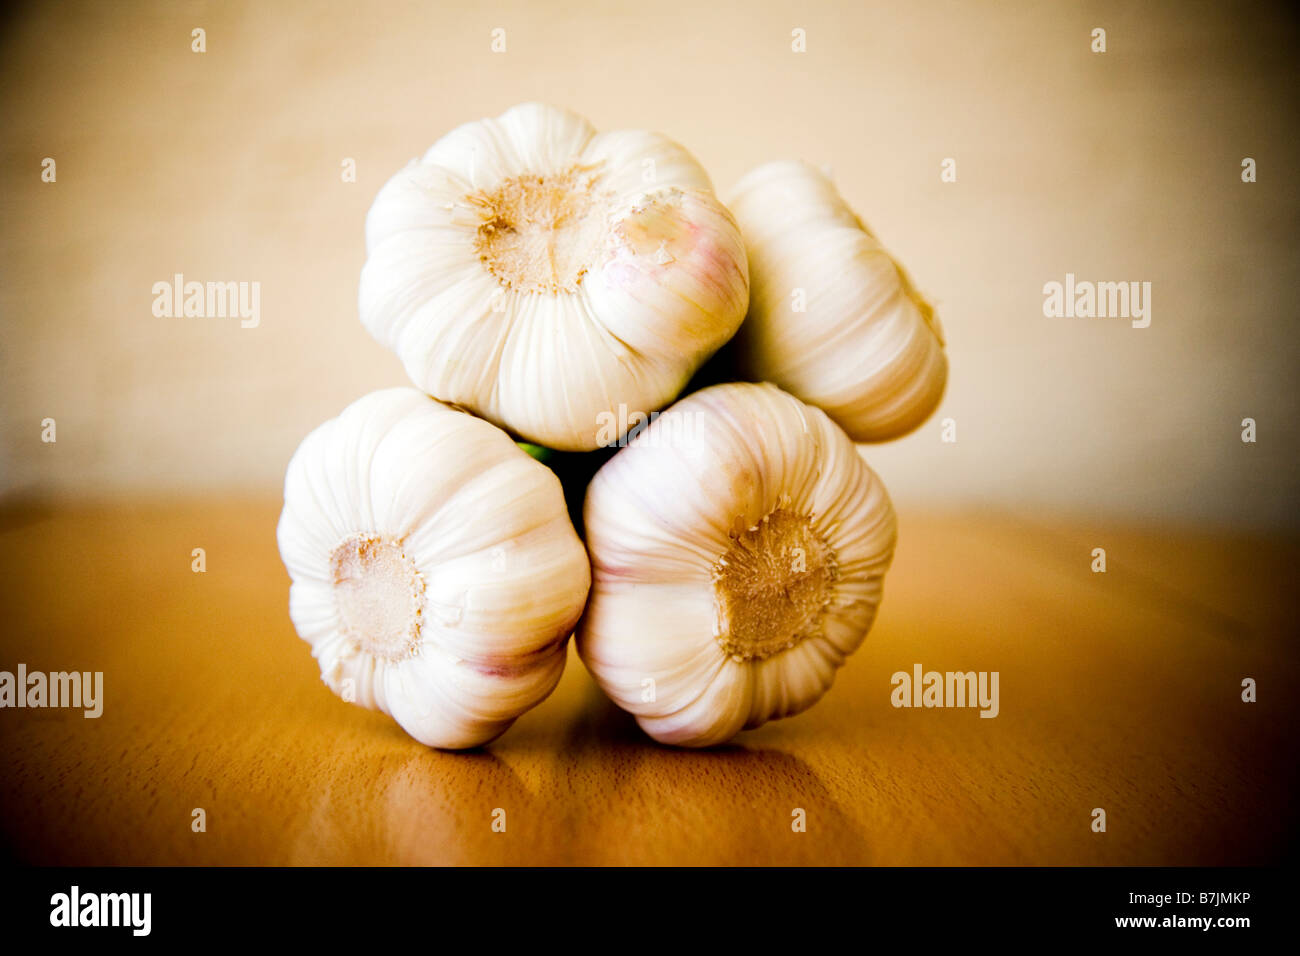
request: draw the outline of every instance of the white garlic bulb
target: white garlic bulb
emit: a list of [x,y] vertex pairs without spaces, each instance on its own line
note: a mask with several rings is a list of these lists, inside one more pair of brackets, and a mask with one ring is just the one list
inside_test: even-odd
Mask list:
[[563,671],[568,637],[583,608],[591,577],[586,554],[570,523],[559,479],[493,425],[442,404],[408,387],[370,393],[309,434],[292,458],[286,474],[284,508],[277,528],[280,552],[291,577],[290,614],[299,635],[311,645],[325,683],[343,698],[389,714],[415,739],[440,748],[466,748],[488,742],[551,692]]
[[459,126],[392,178],[378,193],[366,223],[368,257],[360,281],[361,320],[375,337],[398,354],[414,384],[437,398],[464,406],[532,443],[564,450],[593,450],[612,416],[651,412],[672,401],[699,365],[733,335],[747,308],[748,276],[743,242],[731,213],[715,198],[708,175],[683,147],[657,133],[634,131],[597,133],[582,117],[556,108],[525,103],[501,116]]
[[742,371],[756,379],[770,381],[827,412],[855,441],[876,442],[900,436],[919,426],[940,403],[948,376],[942,329],[932,307],[821,172],[802,162],[782,161],[759,166],[740,180],[729,203],[746,238],[751,280],[750,310],[737,338],[737,352]]
[[769,384],[726,384],[704,389],[673,405],[600,469],[589,487],[583,509],[594,576],[588,606],[575,637],[580,656],[605,692],[659,742],[703,747],[725,741],[741,730],[803,711],[829,689],[836,671],[863,640],[874,619],[895,542],[895,515],[885,488],[845,434],[825,414]]

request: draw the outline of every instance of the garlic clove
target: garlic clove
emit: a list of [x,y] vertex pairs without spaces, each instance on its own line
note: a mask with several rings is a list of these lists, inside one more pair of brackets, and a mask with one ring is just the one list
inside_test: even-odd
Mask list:
[[703,684],[700,693],[680,711],[639,716],[638,723],[652,737],[662,743],[677,746],[702,747],[714,746],[727,742],[745,727],[746,719],[752,708],[752,688],[747,668],[729,661],[722,663],[711,680]]
[[826,411],[855,441],[881,441],[900,436],[919,426],[940,404],[948,377],[942,329],[931,305],[919,294],[908,275],[846,204],[823,174],[807,164],[787,161],[764,164],[742,178],[729,203],[745,236],[752,283],[749,313],[736,340],[742,369],[755,378],[770,381]]
[[739,730],[802,711],[823,695],[846,658],[860,645],[873,622],[895,543],[895,516],[887,492],[848,438],[825,414],[771,385],[731,384],[706,388],[674,404],[601,468],[589,485],[583,511],[594,577],[588,605],[576,635],[578,653],[604,691],[658,741],[687,746],[706,746],[727,740]]
[[426,152],[422,161],[425,165],[444,168],[458,176],[472,188],[489,188],[504,179],[523,171],[534,173],[558,173],[567,169],[597,133],[586,119],[569,110],[536,103],[524,103],[511,108],[497,118],[465,123],[448,133]]
[[388,668],[385,684],[392,716],[409,734],[419,740],[439,739],[442,749],[465,749],[493,739],[509,728],[516,718],[552,693],[563,672],[566,648],[561,646],[517,669],[487,670],[465,666],[440,651],[424,656],[407,668]]
[[391,702],[384,708],[409,735],[424,742],[437,740],[443,749],[466,749],[496,738],[508,728],[513,719],[509,716],[496,719],[479,713],[478,702],[493,699],[489,692],[470,696],[470,707],[456,698],[457,684],[446,676],[455,668],[455,660],[436,653],[421,658],[401,670],[393,669],[385,675],[385,698]]
[[609,600],[591,606],[583,624],[593,633],[620,632],[619,642],[589,642],[583,658],[590,671],[602,675],[602,686],[615,703],[634,715],[650,717],[662,713],[674,713],[690,705],[699,695],[697,687],[712,680],[727,662],[709,645],[694,638],[699,634],[713,631],[713,606],[709,595],[697,588],[668,588],[642,585],[639,581],[622,588],[609,577]]
[[[459,222],[467,224],[473,221],[472,211],[459,206],[458,199],[472,188],[463,179],[444,168],[426,165],[418,160],[413,160],[381,187],[365,219],[366,248],[372,249],[388,239],[404,233],[418,234],[423,230],[445,229]],[[454,243],[453,248],[463,253],[463,246]]]
[[574,113],[527,103],[494,118],[458,127],[379,190],[367,219],[367,258],[358,292],[361,318],[375,338],[398,354],[414,384],[442,400],[456,403],[536,444],[563,450],[593,450],[607,432],[608,417],[650,412],[671,401],[702,363],[735,333],[748,303],[748,277],[744,244],[734,219],[713,195],[707,175],[683,148],[659,134],[631,131],[598,133]]
[[661,369],[661,383],[647,409],[653,410],[672,400],[696,366],[683,366],[678,357],[683,354],[711,354],[731,337],[735,330],[731,322],[718,323],[717,316],[743,315],[748,302],[748,274],[743,241],[733,216],[707,192],[671,189],[637,197],[614,213],[608,258],[588,279],[587,290],[593,313],[601,317],[604,329]]
[[311,433],[293,456],[286,475],[284,506],[277,532],[281,555],[291,576],[290,615],[300,636],[311,645],[326,685],[345,698],[392,715],[412,736],[433,747],[460,748],[486,743],[550,693],[562,672],[568,637],[584,605],[591,575],[586,554],[572,527],[558,479],[496,427],[407,387],[368,394]]
[[599,133],[593,136],[583,154],[585,163],[598,166],[605,170],[603,184],[616,196],[633,197],[659,189],[695,190],[707,194],[714,193],[713,185],[706,171],[685,148],[662,134],[648,131],[622,130]]

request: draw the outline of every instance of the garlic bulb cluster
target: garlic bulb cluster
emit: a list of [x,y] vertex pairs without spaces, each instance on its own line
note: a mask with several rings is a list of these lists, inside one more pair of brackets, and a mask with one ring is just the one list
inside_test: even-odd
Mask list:
[[390,715],[413,737],[436,748],[469,748],[494,739],[551,692],[563,671],[568,637],[583,609],[590,581],[587,555],[570,522],[558,478],[493,425],[440,403],[409,387],[370,393],[312,432],[294,454],[287,471],[277,542],[291,578],[290,614],[299,635],[311,645],[325,683],[343,698]]
[[759,380],[770,381],[827,412],[855,441],[876,442],[898,437],[918,427],[938,405],[946,386],[947,368],[942,330],[933,310],[871,232],[852,211],[823,174],[802,162],[784,161],[765,164],[744,176],[729,202],[745,236],[751,277],[750,311],[736,339],[741,371]]
[[[942,398],[948,370],[939,322],[907,277],[821,174],[800,163],[767,163],[741,180],[731,213],[715,197],[707,174],[682,147],[658,133],[597,131],[573,112],[527,103],[454,130],[383,185],[368,214],[359,306],[364,327],[399,356],[414,386],[367,394],[307,436],[289,464],[277,540],[291,579],[290,617],[317,660],[323,681],[343,699],[390,714],[414,739],[457,750],[489,742],[555,689],[575,625],[578,653],[601,688],[658,742],[705,747],[815,704],[874,624],[897,526],[888,492],[853,444],[895,438],[923,422]],[[730,383],[703,388],[669,406],[708,358],[735,336],[741,372],[764,384]],[[581,490],[589,477],[582,509],[586,548],[571,523],[564,490]],[[717,381],[727,364],[715,360],[698,377]],[[609,445],[621,448],[612,456],[575,454]]]
[[699,391],[673,405],[600,469],[589,486],[583,510],[594,576],[588,606],[576,636],[579,654],[604,691],[658,741],[687,747],[721,743],[741,730],[805,710],[829,688],[838,669],[863,640],[874,619],[895,543],[895,515],[886,490],[843,431],[823,413],[771,385],[723,384]]
[[660,134],[635,131],[597,133],[582,117],[554,107],[528,104],[454,130],[392,178],[376,197],[366,223],[368,258],[361,276],[360,313],[366,328],[400,357],[413,383],[437,398],[463,406],[530,442],[561,450],[594,450],[611,415],[646,414],[672,401],[699,365],[735,333],[747,306],[748,276],[744,244],[732,215],[715,199],[708,175],[685,149]]

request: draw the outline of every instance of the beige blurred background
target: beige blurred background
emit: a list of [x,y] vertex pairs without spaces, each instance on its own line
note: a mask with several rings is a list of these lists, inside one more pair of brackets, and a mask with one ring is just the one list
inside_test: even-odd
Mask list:
[[[435,2],[36,4],[7,13],[0,31],[0,211],[0,496],[98,497],[277,491],[289,456],[305,433],[365,391],[406,381],[398,361],[367,336],[355,313],[365,211],[384,180],[453,126],[534,99],[571,107],[602,128],[649,127],[671,134],[699,156],[722,193],[757,162],[791,155],[831,167],[842,191],[936,302],[946,331],[953,376],[941,411],[915,435],[866,452],[902,505],[943,509],[980,506],[1258,526],[1297,525],[1296,271],[1300,258],[1295,21],[1270,7],[1111,3],[605,3],[587,2],[453,4]],[[1042,286],[1070,272],[1084,279],[1152,282],[1152,326],[1134,330],[1126,320],[1044,319]],[[151,286],[180,272],[189,279],[261,282],[261,326],[242,330],[237,319],[155,319]],[[1258,421],[1258,443],[1240,442],[1242,418]],[[1258,161],[1258,183],[1241,183],[1242,158]],[[44,417],[57,419],[57,444],[39,440]],[[1092,28],[1107,30],[1107,53],[1090,52]],[[41,183],[42,158],[57,160],[57,183]],[[957,443],[940,442],[941,419],[957,421]],[[944,158],[957,160],[957,183],[940,182]],[[190,52],[193,28],[206,30],[207,53]],[[505,28],[507,52],[491,53],[491,30]],[[806,30],[807,53],[791,52],[793,29]],[[357,182],[341,181],[343,159],[356,159]]]

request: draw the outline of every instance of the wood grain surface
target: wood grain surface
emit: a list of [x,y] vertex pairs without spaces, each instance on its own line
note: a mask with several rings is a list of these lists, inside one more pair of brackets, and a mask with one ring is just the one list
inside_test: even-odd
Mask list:
[[[20,861],[66,864],[1209,864],[1279,862],[1294,851],[1296,669],[1293,601],[1298,542],[984,514],[900,516],[900,543],[878,624],[824,701],[800,717],[768,725],[716,750],[696,752],[660,748],[603,698],[574,654],[556,693],[485,750],[459,754],[428,751],[384,717],[343,703],[328,691],[286,616],[288,582],[273,540],[279,502],[264,500],[70,507],[29,504],[0,511],[0,669],[104,671],[105,704],[99,720],[64,710],[0,710],[0,824],[6,852]],[[975,710],[894,709],[889,676],[918,662],[927,669],[999,671],[1000,715],[980,720]],[[1108,573],[1089,571],[1093,547],[1107,548]],[[1258,703],[1241,702],[1242,678],[1258,680]],[[207,572],[191,571],[191,549],[206,549]],[[1107,832],[1092,832],[1092,810],[1107,810]],[[791,830],[794,809],[806,811],[807,833]],[[190,827],[195,807],[206,811],[206,832]],[[497,809],[505,811],[505,833],[491,827]]]

